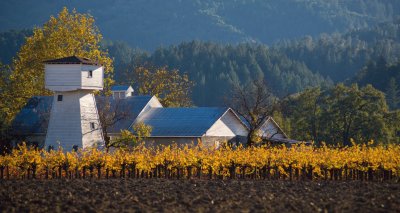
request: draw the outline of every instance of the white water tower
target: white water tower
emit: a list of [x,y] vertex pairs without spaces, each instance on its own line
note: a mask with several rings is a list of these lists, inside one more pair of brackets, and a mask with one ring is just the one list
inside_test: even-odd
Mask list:
[[104,140],[102,132],[97,108],[95,98],[93,94],[94,91],[103,89],[103,67],[98,63],[85,58],[73,56],[45,61],[45,88],[54,92],[53,104],[51,109],[50,118],[45,141],[45,148],[56,148],[61,147],[66,151],[70,151],[76,148],[86,148],[96,146],[104,146]]

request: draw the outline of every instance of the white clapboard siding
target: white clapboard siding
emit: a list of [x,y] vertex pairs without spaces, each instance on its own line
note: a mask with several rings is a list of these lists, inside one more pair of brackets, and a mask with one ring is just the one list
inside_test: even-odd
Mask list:
[[150,100],[145,106],[142,110],[138,115],[137,117],[140,118],[141,114],[142,115],[152,108],[157,108],[161,107],[161,108],[163,107],[162,104],[161,104],[156,96],[153,96]]
[[[46,147],[51,146],[57,149],[60,145],[66,152],[72,150],[73,146],[76,145],[81,148],[87,148],[95,144],[100,144],[104,143],[101,131],[101,127],[92,131],[90,128],[90,122],[95,122],[95,126],[99,127],[99,121],[96,107],[93,94],[86,90],[78,90],[69,92],[55,93],[45,143]],[[59,94],[63,95],[63,100],[58,102],[57,98]]]
[[129,85],[128,89],[124,90],[114,90],[112,91],[113,95],[113,98],[116,99],[124,99],[128,97],[131,97],[133,92],[134,92],[133,88],[130,86]]
[[[45,87],[50,90],[55,91],[71,91],[79,89],[102,90],[103,86],[103,68],[100,66],[91,65],[71,64],[45,64]],[[92,71],[93,74],[91,78],[89,76],[89,71]]]
[[[92,93],[88,93],[80,98],[81,123],[82,129],[82,148],[97,146],[95,145],[103,145],[103,140],[102,131],[97,108],[95,98]],[[93,130],[89,123],[94,123],[94,128]]]
[[[92,65],[82,65],[81,76],[81,84],[83,89],[97,88],[101,88],[102,90],[103,84],[103,67],[96,66]],[[89,71],[92,71],[92,76],[90,79],[89,75]]]
[[273,121],[271,117],[270,119],[266,120],[266,122],[261,126],[260,130],[263,138],[286,138],[286,137],[274,121]]
[[227,136],[233,136],[231,137],[238,136],[247,136],[248,132],[246,128],[235,115],[231,110],[228,110],[221,118],[216,121],[206,133],[205,135],[208,136],[218,136],[222,137]]
[[70,91],[78,89],[81,87],[81,64],[45,64],[45,88],[54,91]]

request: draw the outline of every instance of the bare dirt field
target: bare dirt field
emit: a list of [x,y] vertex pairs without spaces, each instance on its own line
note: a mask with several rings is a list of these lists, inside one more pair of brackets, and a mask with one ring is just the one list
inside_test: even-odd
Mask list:
[[257,181],[181,180],[150,179],[112,179],[108,180],[20,180],[0,181],[0,212],[232,212],[366,212],[400,212],[400,183],[350,182],[333,181],[329,182],[313,182],[305,181],[301,182],[277,181]]

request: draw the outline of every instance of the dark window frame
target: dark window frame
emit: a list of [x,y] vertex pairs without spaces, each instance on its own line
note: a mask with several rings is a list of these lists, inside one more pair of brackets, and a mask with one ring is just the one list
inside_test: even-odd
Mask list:
[[59,102],[63,101],[63,95],[58,95],[57,98],[58,103]]
[[90,122],[90,126],[91,130],[95,130],[95,123],[94,122]]
[[88,73],[88,78],[93,78],[93,70],[89,70]]

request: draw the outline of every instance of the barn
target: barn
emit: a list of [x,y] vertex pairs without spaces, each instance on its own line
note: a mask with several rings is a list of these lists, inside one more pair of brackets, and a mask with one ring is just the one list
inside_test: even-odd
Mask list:
[[[151,137],[146,139],[146,143],[157,145],[161,144],[165,145],[174,143],[181,144],[196,144],[201,141],[205,146],[218,147],[220,143],[227,141],[234,143],[245,143],[248,131],[246,126],[232,109],[223,107],[204,107],[182,108],[164,108],[155,96],[133,96],[129,93],[125,97],[109,98],[110,103],[114,106],[119,105],[115,109],[127,114],[107,129],[108,136],[112,139],[119,137],[121,131],[126,129],[134,132],[132,127],[137,123],[142,122],[152,127]],[[19,141],[24,140],[41,148],[45,148],[45,139],[50,117],[50,113],[53,102],[53,96],[37,96],[31,98],[26,105],[15,118],[12,125],[12,130],[13,134]],[[101,111],[105,97],[97,96],[96,99],[98,110]],[[63,147],[68,150],[73,147]],[[122,92],[118,90],[114,92]]]
[[[246,125],[231,108],[221,107],[202,107],[180,108],[164,108],[155,96],[132,96],[130,92],[124,92],[124,97],[119,95],[114,98],[110,97],[108,101],[114,106],[118,105],[118,110],[128,114],[107,129],[108,135],[113,139],[119,137],[121,130],[127,129],[134,132],[132,127],[137,123],[142,122],[152,127],[151,137],[146,139],[146,143],[155,145],[160,144],[166,145],[174,143],[181,144],[196,144],[201,141],[203,145],[211,147],[217,147],[223,142],[230,142],[234,144],[241,144],[245,143],[247,139],[248,129]],[[19,141],[24,140],[45,149],[44,142],[49,121],[50,113],[53,101],[53,96],[35,96],[30,99],[26,105],[19,113],[14,120],[12,126],[13,134]],[[298,141],[288,139],[286,135],[271,116],[264,123],[261,129],[263,138],[273,141],[283,143],[293,143]],[[97,106],[101,112],[105,97],[96,96]],[[119,89],[114,92],[121,93],[121,87],[116,87]],[[128,91],[132,87],[125,87]]]

